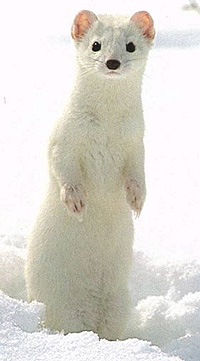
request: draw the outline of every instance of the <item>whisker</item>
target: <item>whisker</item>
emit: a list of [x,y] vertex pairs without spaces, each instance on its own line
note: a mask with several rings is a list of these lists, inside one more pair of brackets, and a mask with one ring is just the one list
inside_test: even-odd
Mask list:
[[102,64],[103,64],[105,63],[101,60],[90,57],[87,57],[88,59],[94,61],[98,62]]
[[135,62],[139,60],[144,60],[145,59],[146,61],[146,57],[142,56],[144,57],[139,57],[126,60],[125,63],[131,62]]
[[96,69],[92,68],[89,66],[88,67],[84,66],[85,67],[81,69],[80,73],[79,73],[81,78],[83,78],[88,75],[90,74],[94,74],[96,71]]

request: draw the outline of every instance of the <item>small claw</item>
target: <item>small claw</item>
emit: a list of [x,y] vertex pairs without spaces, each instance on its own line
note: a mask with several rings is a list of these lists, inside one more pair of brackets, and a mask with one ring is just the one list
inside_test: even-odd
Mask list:
[[127,201],[129,204],[135,215],[135,218],[139,218],[143,206],[145,195],[145,191],[143,194],[141,191],[140,185],[133,179],[131,179],[126,182],[126,186],[127,198],[126,196]]
[[134,211],[135,215],[135,219],[139,218],[141,213],[141,210],[137,210],[139,211]]
[[83,219],[83,215],[85,207],[85,203],[84,202],[81,198],[85,195],[84,191],[81,186],[74,185],[69,185],[65,184],[61,189],[60,193],[60,197],[63,202],[65,203],[67,210],[68,214],[74,216],[80,221],[84,220]]

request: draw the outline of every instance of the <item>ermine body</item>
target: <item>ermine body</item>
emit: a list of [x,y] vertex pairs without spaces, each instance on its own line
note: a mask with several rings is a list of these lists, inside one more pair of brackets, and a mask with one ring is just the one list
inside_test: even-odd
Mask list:
[[133,17],[97,16],[89,11],[81,11],[75,18],[72,28],[72,35],[77,48],[77,73],[74,88],[62,117],[56,124],[50,139],[48,150],[49,172],[49,186],[34,228],[29,239],[26,272],[28,299],[43,302],[46,306],[46,326],[67,333],[93,330],[102,338],[113,340],[123,338],[130,312],[130,300],[129,285],[132,262],[133,229],[132,210],[140,214],[145,198],[144,149],[143,141],[144,127],[141,94],[142,78],[148,54],[154,34],[153,21],[147,12],[138,12]]

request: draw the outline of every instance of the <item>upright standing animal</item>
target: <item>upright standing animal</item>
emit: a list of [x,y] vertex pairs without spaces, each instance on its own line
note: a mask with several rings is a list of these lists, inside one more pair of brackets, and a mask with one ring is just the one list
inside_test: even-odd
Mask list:
[[153,20],[147,11],[136,12],[132,17],[104,15],[96,16],[93,12],[84,10],[76,15],[72,28],[72,34],[77,50],[77,66],[75,83],[66,108],[61,118],[57,123],[50,138],[48,149],[49,175],[49,186],[34,228],[28,241],[28,252],[26,270],[27,289],[29,301],[36,300],[46,304],[46,326],[66,333],[91,330],[97,333],[99,337],[114,340],[123,338],[130,312],[130,300],[129,285],[132,262],[133,229],[132,210],[139,216],[145,199],[144,148],[143,142],[144,126],[141,92],[143,75],[150,47],[155,34]]

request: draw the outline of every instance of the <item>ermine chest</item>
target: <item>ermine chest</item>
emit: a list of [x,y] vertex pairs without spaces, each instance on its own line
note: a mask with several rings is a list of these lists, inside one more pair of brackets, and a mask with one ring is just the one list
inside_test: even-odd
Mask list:
[[94,139],[90,141],[84,154],[82,158],[83,169],[85,174],[85,178],[87,182],[93,185],[93,187],[101,187],[112,188],[118,185],[122,182],[122,178],[123,170],[125,166],[125,153],[122,144],[118,144],[115,140],[106,137],[103,139]]

